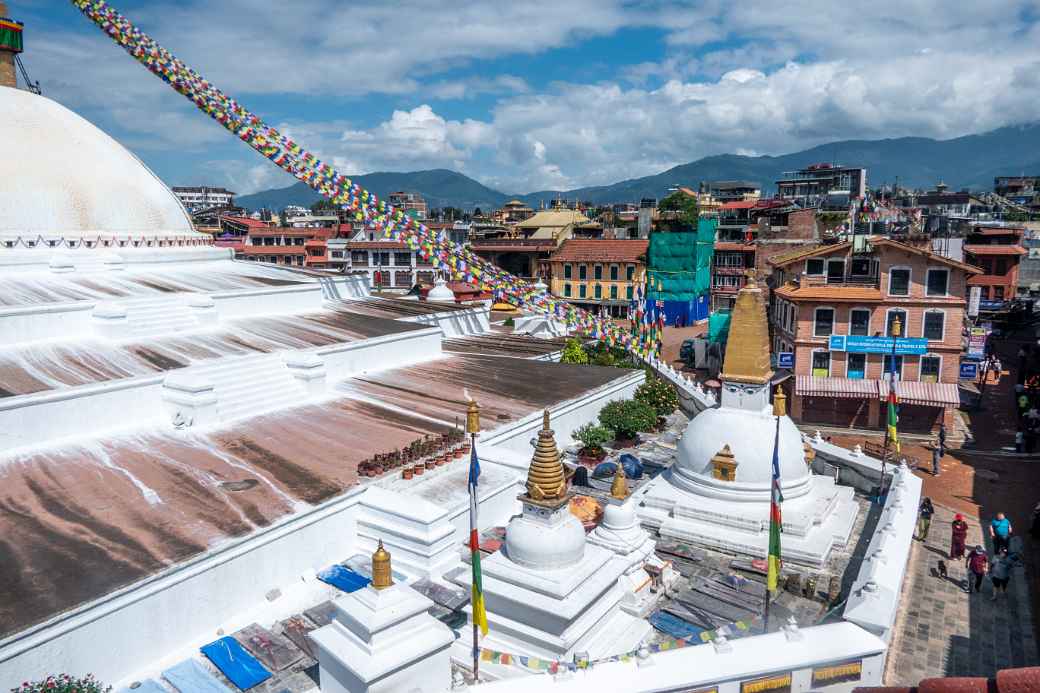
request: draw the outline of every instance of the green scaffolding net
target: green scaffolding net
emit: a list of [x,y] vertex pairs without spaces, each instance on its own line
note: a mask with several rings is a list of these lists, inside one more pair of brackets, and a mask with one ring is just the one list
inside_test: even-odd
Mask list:
[[707,295],[710,291],[710,276],[717,220],[701,218],[698,222],[697,231],[675,232],[656,232],[650,234],[647,261],[651,292],[666,301],[691,301]]

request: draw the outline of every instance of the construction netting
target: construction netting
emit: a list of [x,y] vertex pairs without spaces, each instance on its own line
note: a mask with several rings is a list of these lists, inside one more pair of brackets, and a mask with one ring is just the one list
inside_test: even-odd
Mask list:
[[655,232],[650,234],[647,254],[648,290],[648,301],[663,300],[666,319],[669,325],[688,324],[708,318],[710,301],[710,279],[717,220],[701,218],[698,222],[697,230],[685,232]]
[[730,323],[731,315],[728,311],[715,311],[709,316],[708,325],[708,338],[710,342],[716,343],[725,342],[728,336],[728,331]]

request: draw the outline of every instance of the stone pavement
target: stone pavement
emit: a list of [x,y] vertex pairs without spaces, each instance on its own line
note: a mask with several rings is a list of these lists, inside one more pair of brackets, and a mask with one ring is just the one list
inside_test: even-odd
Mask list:
[[[886,685],[914,684],[924,678],[943,676],[970,676],[993,677],[998,669],[1039,664],[1028,586],[1022,566],[1014,568],[1007,594],[991,602],[992,586],[988,578],[984,582],[982,594],[968,594],[964,590],[967,578],[964,560],[949,560],[950,526],[955,510],[937,505],[927,541],[914,542],[901,597],[903,607],[897,620],[885,677]],[[976,519],[967,517],[969,524],[968,547],[981,543],[989,550],[990,546],[982,540],[982,531]],[[939,577],[938,563],[945,562],[948,578]],[[1013,539],[1012,547],[1022,542]]]

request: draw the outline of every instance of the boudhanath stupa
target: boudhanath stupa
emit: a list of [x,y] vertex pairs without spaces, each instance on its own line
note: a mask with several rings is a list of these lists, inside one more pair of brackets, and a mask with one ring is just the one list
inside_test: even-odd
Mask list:
[[[729,559],[763,556],[774,433],[764,307],[760,289],[745,287],[736,301],[720,404],[661,363],[649,364],[699,406],[677,444],[675,466],[625,497],[608,500],[600,523],[588,533],[568,507],[572,493],[560,449],[611,400],[631,398],[645,372],[556,363],[562,324],[540,316],[517,316],[528,333],[505,342],[486,305],[456,305],[442,285],[425,301],[372,296],[366,274],[340,274],[240,260],[197,230],[170,189],[127,149],[76,113],[43,96],[0,84],[0,137],[9,166],[0,185],[0,689],[59,673],[93,674],[116,690],[242,690],[228,673],[247,649],[274,678],[256,691],[445,692],[477,685],[487,691],[849,691],[859,683],[880,683],[901,597],[921,482],[904,468],[890,469],[887,499],[848,579],[844,609],[822,624],[785,622],[760,635],[710,625],[684,638],[666,636],[650,623],[691,580],[656,551],[663,541],[696,545]],[[784,495],[784,570],[816,570],[849,545],[858,514],[852,488],[809,469],[810,452],[867,480],[879,475],[877,461],[804,436],[782,416],[779,453]],[[479,683],[472,680],[469,454],[460,426],[471,400],[479,404],[479,534],[502,539],[482,561],[489,633],[478,637]],[[225,652],[229,669],[213,669]]]

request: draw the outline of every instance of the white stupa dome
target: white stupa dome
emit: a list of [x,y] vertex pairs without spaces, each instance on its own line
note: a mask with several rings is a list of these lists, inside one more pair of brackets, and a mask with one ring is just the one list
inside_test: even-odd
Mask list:
[[580,521],[565,506],[561,512],[566,514],[560,522],[548,523],[533,519],[525,514],[515,517],[509,522],[506,530],[505,553],[510,560],[520,565],[538,570],[550,570],[564,568],[579,564],[584,556],[586,541],[586,533]]
[[[702,495],[735,500],[768,500],[772,479],[772,465],[776,420],[768,407],[758,411],[723,406],[701,412],[688,425],[678,447],[678,459],[673,471],[673,481],[678,485]],[[808,492],[811,487],[810,471],[806,463],[801,433],[789,417],[783,416],[780,425],[779,450],[781,485],[785,499],[793,498]],[[737,465],[734,481],[725,481],[713,478],[711,460],[725,445],[729,446]]]
[[437,277],[434,282],[434,286],[429,292],[426,299],[430,301],[449,302],[455,302],[455,296],[453,291],[447,287],[446,282],[443,278]]
[[184,208],[170,189],[127,149],[86,120],[54,101],[19,89],[0,86],[0,136],[7,166],[0,192],[0,238],[31,237],[74,239],[104,237],[164,238],[207,237],[196,232]]

